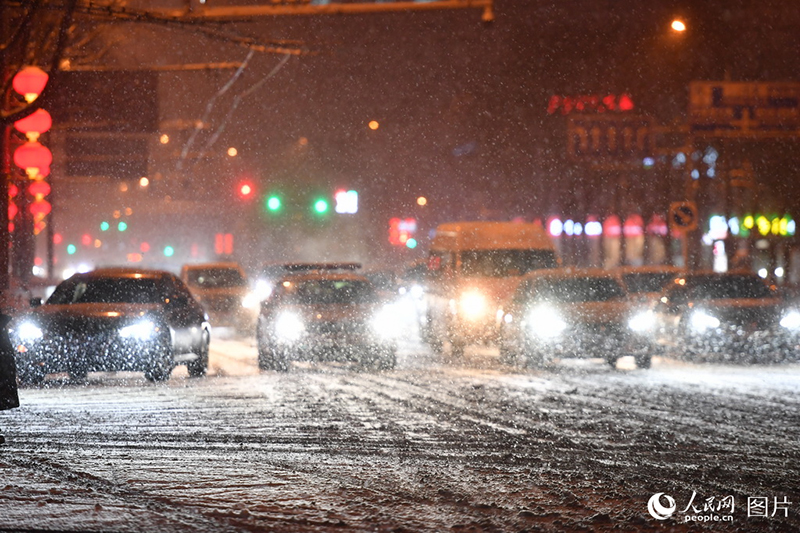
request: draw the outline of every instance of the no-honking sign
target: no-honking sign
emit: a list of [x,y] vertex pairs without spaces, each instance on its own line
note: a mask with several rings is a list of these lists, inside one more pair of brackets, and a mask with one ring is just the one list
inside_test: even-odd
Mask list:
[[698,222],[697,208],[694,202],[675,202],[670,205],[669,222],[671,227],[675,229],[680,229],[686,231],[690,231],[697,228]]

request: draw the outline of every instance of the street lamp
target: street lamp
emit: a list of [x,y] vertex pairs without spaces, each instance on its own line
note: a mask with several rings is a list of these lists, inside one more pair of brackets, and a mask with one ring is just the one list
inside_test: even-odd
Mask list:
[[686,31],[686,26],[685,24],[682,20],[678,19],[674,19],[671,24],[671,29],[676,32],[680,33]]

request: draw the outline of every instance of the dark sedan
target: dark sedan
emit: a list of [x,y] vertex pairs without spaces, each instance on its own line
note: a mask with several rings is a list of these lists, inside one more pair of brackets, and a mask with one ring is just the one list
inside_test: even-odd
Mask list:
[[46,302],[13,319],[9,326],[9,335],[14,349],[19,377],[23,382],[38,383],[49,373],[68,372],[73,379],[83,379],[89,371],[143,371],[147,380],[160,381],[167,379],[175,365],[185,364],[191,376],[205,376],[208,364],[210,328],[206,315],[180,279],[168,272],[139,269],[108,268],[75,275],[59,284]]
[[800,329],[800,313],[785,304],[774,289],[753,273],[709,273],[697,272],[677,277],[665,290],[657,306],[663,343],[678,356],[759,362],[797,359],[798,333]]
[[263,303],[257,326],[258,363],[260,368],[286,371],[293,360],[352,362],[379,368],[393,368],[396,361],[396,346],[400,325],[396,310],[382,300],[374,287],[366,277],[350,271],[357,267],[347,268],[350,264],[304,265],[278,283],[270,298]]

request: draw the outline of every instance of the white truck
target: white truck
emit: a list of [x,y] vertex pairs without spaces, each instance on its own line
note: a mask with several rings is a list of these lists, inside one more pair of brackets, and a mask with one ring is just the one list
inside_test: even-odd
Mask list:
[[557,267],[559,262],[554,244],[542,226],[529,223],[482,221],[467,221],[442,224],[437,228],[430,248],[426,287],[426,316],[421,328],[422,338],[437,352],[443,351],[445,343],[449,343],[451,356],[462,357],[465,346],[473,344],[491,344],[496,341],[499,329],[498,314],[513,293],[521,277],[530,271]]

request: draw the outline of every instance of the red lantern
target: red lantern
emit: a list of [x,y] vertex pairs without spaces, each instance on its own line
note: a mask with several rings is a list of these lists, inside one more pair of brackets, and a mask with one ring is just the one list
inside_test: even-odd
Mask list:
[[48,74],[38,67],[33,66],[29,66],[24,68],[14,76],[12,83],[13,87],[17,92],[25,97],[27,101],[32,102],[42,91],[46,85],[49,77]]
[[51,209],[50,203],[46,200],[37,200],[29,205],[29,211],[35,216],[43,217],[50,213]]
[[27,142],[16,149],[13,156],[15,164],[26,170],[30,168],[39,168],[40,172],[44,169],[49,167],[52,162],[52,154],[49,149],[38,142]]
[[35,197],[43,197],[47,195],[51,192],[51,187],[48,182],[41,180],[35,180],[37,181],[32,181],[28,187],[28,192]]
[[49,130],[52,125],[52,120],[50,115],[45,109],[39,109],[25,118],[15,122],[14,125],[15,129],[26,135],[33,134],[40,134]]
[[9,202],[8,209],[8,218],[9,220],[13,220],[17,214],[18,212],[18,208],[14,202]]
[[11,183],[8,187],[8,193],[10,198],[14,197],[18,194],[19,190],[17,186],[15,184]]

